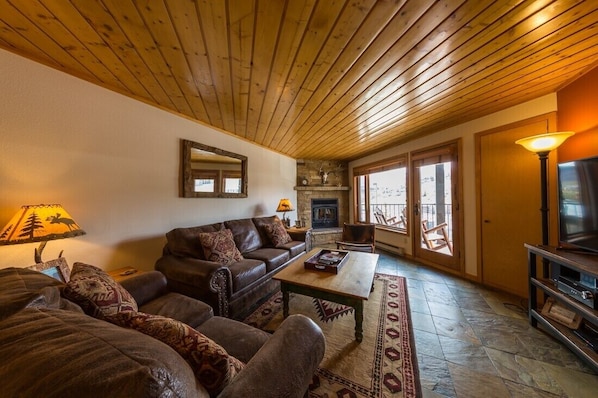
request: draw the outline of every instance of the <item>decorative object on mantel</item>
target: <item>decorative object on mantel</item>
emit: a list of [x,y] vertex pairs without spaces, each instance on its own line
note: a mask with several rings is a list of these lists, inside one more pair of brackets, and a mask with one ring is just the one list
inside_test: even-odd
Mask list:
[[327,184],[328,182],[328,178],[329,172],[322,169],[322,167],[321,166],[319,172],[322,179],[322,184]]
[[290,228],[290,219],[286,216],[286,212],[290,211],[294,211],[294,207],[288,198],[284,198],[282,199],[281,199],[276,210],[276,212],[283,212],[283,214],[282,221],[285,226],[285,227]]
[[[321,177],[322,184],[324,185],[328,183],[328,178],[330,174],[334,174],[336,177],[337,173],[340,175],[340,172],[344,170],[344,166],[340,163],[336,165],[336,169],[328,171],[324,169],[324,164],[322,163],[319,168],[318,172]],[[342,185],[339,181],[339,186]]]
[[[51,240],[67,238],[84,235],[85,233],[62,206],[58,204],[23,205],[5,227],[0,231],[0,245],[8,245],[24,243],[40,242],[39,248],[35,249],[34,259],[37,264],[42,262],[41,255],[47,241]],[[62,250],[58,256],[62,257]]]

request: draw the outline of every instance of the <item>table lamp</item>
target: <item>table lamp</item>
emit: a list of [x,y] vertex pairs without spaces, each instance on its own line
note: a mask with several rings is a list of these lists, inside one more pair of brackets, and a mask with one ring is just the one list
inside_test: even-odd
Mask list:
[[[8,245],[24,243],[40,242],[39,248],[35,249],[34,258],[36,263],[42,263],[41,254],[48,240],[68,238],[86,234],[60,204],[23,205],[20,210],[16,213],[4,228],[0,232],[0,245]],[[61,250],[59,257],[63,256]]]
[[283,212],[283,216],[282,221],[283,223],[287,228],[290,227],[290,219],[286,218],[286,212],[295,210],[292,204],[288,198],[284,198],[282,199],[281,199],[276,210],[276,212]]

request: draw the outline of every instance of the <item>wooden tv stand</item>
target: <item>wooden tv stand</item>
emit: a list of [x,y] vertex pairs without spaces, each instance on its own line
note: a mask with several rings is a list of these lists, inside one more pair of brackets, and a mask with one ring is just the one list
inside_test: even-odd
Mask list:
[[[528,313],[530,322],[533,327],[538,327],[538,323],[555,337],[561,341],[573,352],[588,363],[594,370],[598,371],[598,353],[589,346],[568,327],[542,314],[542,307],[539,307],[538,293],[542,292],[544,299],[550,297],[557,303],[581,316],[584,322],[591,324],[593,328],[598,329],[598,311],[567,294],[559,290],[554,279],[559,276],[550,275],[552,269],[558,269],[573,273],[582,273],[589,277],[598,279],[598,255],[584,254],[563,250],[548,246],[524,244],[528,251],[529,301]],[[540,266],[549,262],[551,266],[542,267],[548,269],[548,274],[538,275],[538,261],[541,257]],[[598,296],[593,298],[598,301]]]

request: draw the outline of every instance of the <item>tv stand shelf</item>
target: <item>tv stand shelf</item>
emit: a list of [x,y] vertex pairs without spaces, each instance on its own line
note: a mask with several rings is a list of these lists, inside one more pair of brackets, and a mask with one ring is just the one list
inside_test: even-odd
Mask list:
[[[538,324],[562,342],[573,352],[588,363],[594,370],[598,371],[598,354],[580,338],[574,334],[573,330],[543,315],[538,300],[538,293],[542,292],[545,297],[549,296],[560,304],[580,315],[585,323],[589,323],[598,329],[598,311],[559,290],[554,281],[559,275],[550,275],[551,270],[555,269],[579,272],[594,278],[598,278],[598,258],[590,254],[573,253],[546,246],[524,244],[528,251],[529,291],[529,322],[534,327],[538,327]],[[538,258],[542,258],[544,272],[541,278],[538,274]]]

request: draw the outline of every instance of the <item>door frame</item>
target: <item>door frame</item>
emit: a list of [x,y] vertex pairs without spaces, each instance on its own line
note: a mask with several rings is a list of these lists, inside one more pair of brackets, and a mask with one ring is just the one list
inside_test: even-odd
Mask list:
[[[463,200],[462,167],[462,139],[460,138],[455,140],[449,141],[415,151],[410,154],[410,167],[411,205],[408,218],[412,220],[411,227],[411,231],[413,231],[412,248],[413,257],[424,264],[429,265],[447,272],[463,276],[464,274],[464,256],[460,255],[463,253],[463,215],[461,204]],[[427,251],[425,257],[419,256],[417,252],[421,252],[421,225],[415,223],[420,223],[421,216],[415,216],[415,208],[417,200],[416,193],[416,177],[415,163],[423,157],[449,153],[454,157],[451,173],[452,181],[452,198],[453,202],[452,211],[452,224],[453,255],[449,256],[431,251]]]

